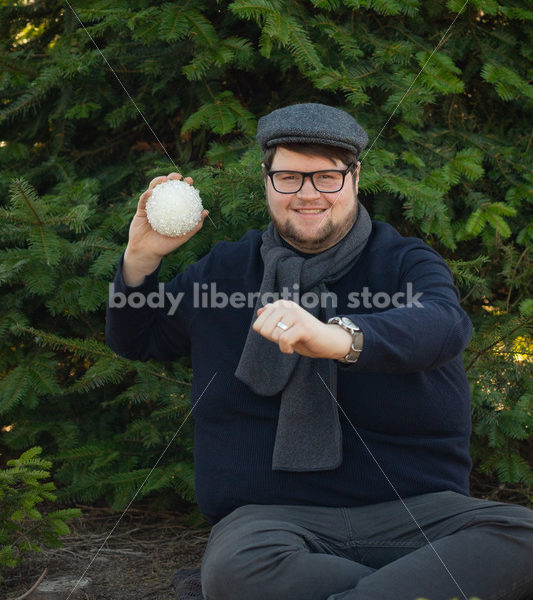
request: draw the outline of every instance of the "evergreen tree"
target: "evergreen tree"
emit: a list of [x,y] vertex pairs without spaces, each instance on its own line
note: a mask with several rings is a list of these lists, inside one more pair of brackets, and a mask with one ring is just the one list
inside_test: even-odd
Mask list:
[[43,513],[40,504],[44,501],[52,502],[57,498],[53,492],[56,486],[51,482],[41,481],[50,477],[51,462],[39,458],[42,448],[34,447],[23,453],[19,458],[7,461],[7,469],[0,469],[0,584],[3,579],[4,567],[12,567],[21,563],[23,555],[30,552],[42,552],[41,544],[50,547],[61,546],[60,536],[68,535],[70,531],[65,521],[81,515],[80,509],[64,509]]
[[262,228],[266,223],[260,166],[261,155],[254,138],[257,119],[277,107],[301,101],[325,102],[353,113],[372,139],[362,158],[360,197],[375,219],[387,220],[405,234],[421,236],[445,256],[453,270],[476,331],[464,357],[474,402],[475,432],[473,451],[479,469],[505,480],[533,484],[533,473],[525,458],[531,447],[533,297],[531,244],[533,236],[530,114],[533,96],[531,81],[532,11],[525,0],[420,1],[416,0],[253,0],[180,2],[86,0],[70,3],[6,2],[0,3],[0,151],[1,221],[0,414],[5,425],[1,440],[5,446],[22,449],[38,443],[54,458],[64,497],[94,502],[103,497],[115,508],[125,506],[145,481],[139,494],[169,505],[177,495],[193,500],[192,430],[189,418],[174,438],[189,411],[190,364],[186,358],[171,364],[130,362],[117,357],[103,344],[104,312],[109,283],[122,251],[138,197],[153,176],[177,170],[193,177],[212,219],[185,247],[163,261],[163,281],[208,251],[218,239],[236,239],[251,227]]

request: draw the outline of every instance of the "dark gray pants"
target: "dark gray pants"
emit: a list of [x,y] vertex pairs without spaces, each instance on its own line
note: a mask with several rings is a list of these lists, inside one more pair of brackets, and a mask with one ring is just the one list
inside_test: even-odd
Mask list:
[[446,491],[411,497],[404,500],[410,514],[400,500],[354,508],[331,508],[327,507],[247,505],[237,509],[213,526],[202,564],[202,588],[206,600],[414,600],[422,597],[431,600],[465,599],[476,596],[484,600],[533,600],[533,511],[521,506],[481,500]]

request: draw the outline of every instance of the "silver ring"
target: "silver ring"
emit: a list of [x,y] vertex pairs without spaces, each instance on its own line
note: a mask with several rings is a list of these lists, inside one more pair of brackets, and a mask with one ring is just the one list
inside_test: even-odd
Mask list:
[[279,322],[276,325],[276,326],[284,331],[288,330],[289,328],[290,327],[281,321],[277,321]]

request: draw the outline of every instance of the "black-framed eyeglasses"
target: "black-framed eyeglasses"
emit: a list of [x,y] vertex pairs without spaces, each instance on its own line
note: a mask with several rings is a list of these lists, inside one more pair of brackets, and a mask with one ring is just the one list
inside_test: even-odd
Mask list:
[[270,177],[274,189],[279,193],[297,193],[303,186],[306,177],[309,177],[315,189],[320,192],[327,193],[332,193],[340,191],[344,185],[346,174],[351,170],[355,163],[351,162],[345,170],[322,170],[311,172],[303,172],[287,170],[268,171],[267,175]]

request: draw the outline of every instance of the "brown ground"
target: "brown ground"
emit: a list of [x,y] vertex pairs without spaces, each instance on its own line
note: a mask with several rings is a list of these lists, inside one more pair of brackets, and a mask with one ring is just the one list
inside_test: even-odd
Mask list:
[[[74,577],[76,581],[83,575],[91,580],[90,592],[74,595],[70,599],[97,600],[176,600],[176,594],[171,583],[171,576],[180,568],[193,568],[199,566],[208,537],[209,527],[192,529],[181,514],[166,513],[156,516],[137,510],[126,513],[103,547],[104,542],[118,520],[121,514],[110,514],[107,510],[84,507],[83,518],[69,522],[71,535],[63,539],[64,547],[47,550],[41,554],[35,554],[25,560],[22,567],[4,571],[5,582],[0,585],[0,598],[15,599],[29,589],[43,571],[48,568],[46,580],[67,575]],[[58,600],[65,600],[70,592],[56,596]]]
[[[128,511],[100,551],[99,550],[118,520],[120,514],[110,514],[108,510],[85,507],[83,518],[71,522],[71,535],[64,539],[64,546],[27,557],[22,567],[5,571],[5,582],[0,585],[0,598],[15,599],[29,589],[47,566],[47,579],[67,575],[79,578],[84,574],[91,579],[91,592],[76,597],[85,600],[177,600],[171,581],[172,575],[180,568],[191,568],[199,566],[209,532],[209,527],[192,528],[182,515],[170,513],[150,514],[138,509]],[[517,485],[495,485],[487,480],[473,478],[472,483],[472,495],[487,499],[526,505],[533,508],[533,496],[527,494]],[[56,599],[66,600],[67,594]]]

